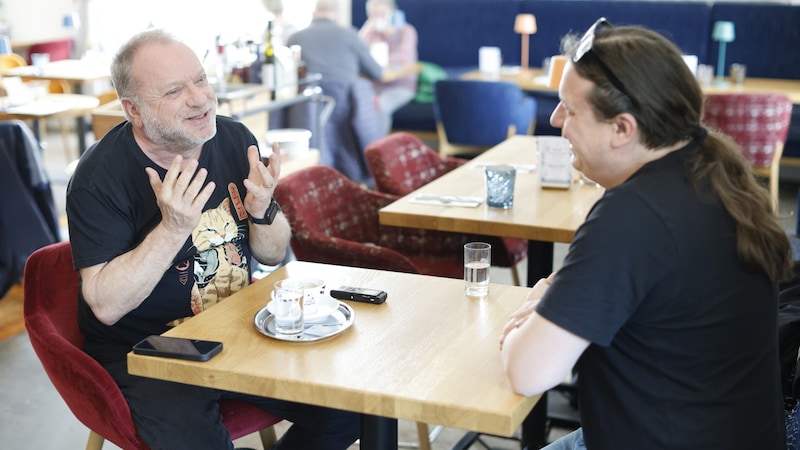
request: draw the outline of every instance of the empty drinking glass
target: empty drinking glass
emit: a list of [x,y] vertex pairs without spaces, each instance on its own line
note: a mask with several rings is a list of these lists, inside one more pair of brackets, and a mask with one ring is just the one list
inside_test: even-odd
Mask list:
[[513,207],[515,181],[516,169],[509,165],[490,165],[485,168],[485,175],[487,194],[487,204],[491,207],[507,209]]

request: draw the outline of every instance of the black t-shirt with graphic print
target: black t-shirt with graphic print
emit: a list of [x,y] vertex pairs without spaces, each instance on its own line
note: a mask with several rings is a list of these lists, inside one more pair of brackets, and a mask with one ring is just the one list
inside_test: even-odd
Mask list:
[[[215,181],[216,188],[204,211],[199,223],[149,296],[135,309],[111,326],[106,326],[97,320],[80,293],[78,325],[87,338],[83,348],[101,363],[123,360],[134,344],[150,334],[160,334],[185,318],[190,317],[247,285],[250,278],[247,214],[242,203],[246,192],[243,183],[248,174],[247,146],[258,143],[245,126],[221,115],[217,120],[217,135],[205,144],[198,165],[208,170],[207,181]],[[74,265],[79,269],[106,262],[136,247],[162,219],[145,167],[155,167],[162,179],[167,172],[151,161],[136,144],[130,123],[124,122],[113,129],[83,155],[67,190],[67,210]]]

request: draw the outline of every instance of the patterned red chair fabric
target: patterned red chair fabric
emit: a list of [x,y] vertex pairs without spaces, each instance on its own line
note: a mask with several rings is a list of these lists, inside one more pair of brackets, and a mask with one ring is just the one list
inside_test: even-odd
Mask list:
[[443,157],[423,143],[419,138],[412,134],[404,132],[396,132],[373,142],[365,148],[367,163],[377,191],[398,196],[404,196],[467,162],[469,160],[452,157]]
[[[147,446],[138,436],[126,401],[116,383],[100,364],[81,350],[84,339],[77,322],[79,278],[72,264],[71,248],[69,242],[60,242],[37,249],[29,258],[24,272],[24,319],[31,343],[49,378],[78,420],[91,430],[86,449],[101,450],[105,439],[122,448],[132,450],[148,450]],[[224,424],[234,439],[259,431],[265,448],[271,448],[277,439],[272,424],[280,422],[280,418],[242,401],[223,401],[219,404]]]
[[706,94],[704,122],[708,126],[730,136],[741,148],[745,159],[753,166],[755,173],[769,179],[771,195],[777,203],[779,166],[784,144],[786,140],[791,120],[792,110],[792,102],[785,94],[775,93],[725,93],[727,94]]
[[[467,160],[453,157],[443,157],[427,146],[415,135],[404,132],[395,132],[366,146],[365,153],[368,167],[375,181],[376,190],[399,197],[404,196],[467,162]],[[523,239],[488,236],[463,235],[462,239],[483,241],[492,244],[492,265],[511,268],[515,283],[519,285],[519,278],[514,266],[527,257],[527,241]]]
[[307,261],[459,278],[463,278],[463,244],[470,240],[477,240],[475,236],[452,233],[379,225],[379,209],[394,201],[397,197],[365,189],[331,167],[316,165],[291,174],[279,181],[274,194],[293,228],[291,247],[297,259]]

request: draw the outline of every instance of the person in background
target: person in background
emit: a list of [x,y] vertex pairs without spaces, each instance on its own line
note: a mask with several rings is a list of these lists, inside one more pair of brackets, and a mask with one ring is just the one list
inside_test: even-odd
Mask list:
[[111,65],[112,78],[127,120],[111,130],[82,156],[68,187],[66,206],[74,264],[81,277],[78,324],[86,337],[83,349],[104,366],[119,385],[127,401],[139,435],[153,449],[234,449],[228,432],[222,424],[216,401],[228,398],[244,400],[294,423],[277,444],[276,449],[345,449],[359,436],[359,420],[356,414],[265,398],[129,375],[125,356],[136,342],[152,334],[160,334],[247,286],[251,279],[251,256],[266,264],[277,264],[284,258],[291,235],[289,224],[272,196],[280,173],[280,150],[276,144],[267,168],[260,157],[256,139],[243,124],[216,114],[216,98],[199,59],[188,46],[161,30],[149,30],[133,37],[118,52]]
[[360,39],[354,29],[337,24],[338,14],[338,0],[317,0],[311,24],[306,28],[294,33],[288,40],[287,45],[300,45],[302,49],[302,56],[307,68],[308,72],[321,74],[324,80],[352,81],[361,76],[377,81],[381,79],[383,70],[373,58],[365,44]]
[[707,130],[702,123],[704,97],[697,80],[682,61],[680,51],[662,35],[640,27],[614,27],[600,18],[576,45],[567,45],[568,61],[559,89],[560,102],[551,116],[551,125],[560,128],[574,151],[573,166],[607,189],[577,232],[560,270],[535,284],[524,305],[511,317],[500,339],[505,370],[513,389],[522,395],[536,395],[558,384],[576,367],[582,428],[549,445],[547,449],[781,449],[786,446],[777,339],[777,281],[791,277],[792,263],[787,236],[776,221],[768,192],[758,184],[735,143],[726,136]]
[[[373,58],[353,27],[338,25],[339,5],[338,0],[317,0],[311,25],[295,33],[289,38],[288,45],[300,45],[308,73],[321,73],[322,79],[317,83],[327,97],[334,100],[334,106],[322,130],[316,130],[314,121],[306,118],[320,117],[314,112],[306,114],[304,120],[291,120],[288,125],[293,128],[307,128],[312,130],[312,135],[322,137],[320,146],[320,163],[334,168],[355,182],[370,187],[373,182],[364,154],[364,147],[383,136],[374,88],[372,81],[380,80],[384,71]],[[307,103],[309,108],[317,107],[312,103]]]
[[[358,33],[370,49],[383,48],[388,52],[388,68],[403,69],[418,63],[418,55],[417,51],[418,37],[415,27],[405,21],[404,14],[398,10],[394,0],[367,0],[366,5],[367,19]],[[375,84],[384,131],[387,135],[391,131],[393,113],[413,99],[417,90],[417,74],[414,72],[389,82],[379,82]]]

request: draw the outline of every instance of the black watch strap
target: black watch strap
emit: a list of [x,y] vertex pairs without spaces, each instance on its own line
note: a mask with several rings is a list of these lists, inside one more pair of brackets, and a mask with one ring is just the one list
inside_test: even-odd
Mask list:
[[250,222],[255,224],[264,225],[264,224],[268,225],[272,224],[277,214],[281,209],[277,201],[273,197],[270,203],[263,218],[256,218],[249,214],[248,215]]

